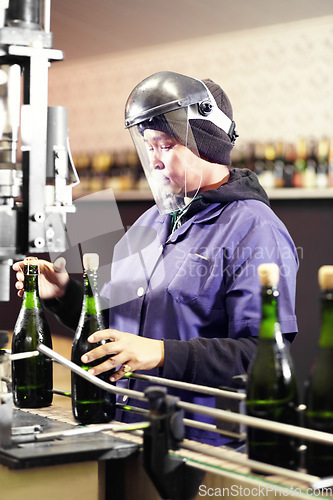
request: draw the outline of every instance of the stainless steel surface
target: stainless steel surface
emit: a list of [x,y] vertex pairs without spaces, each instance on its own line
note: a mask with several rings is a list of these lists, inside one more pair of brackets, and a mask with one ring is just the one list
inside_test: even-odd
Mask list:
[[6,353],[2,353],[0,357],[0,447],[6,448],[11,445],[11,432],[13,417],[13,399],[11,383],[11,364],[9,355]]
[[[310,485],[318,481],[318,477],[307,474],[302,472],[294,471],[280,467],[252,460],[241,454],[232,454],[228,453],[227,449],[220,448],[206,447],[205,450],[206,454],[217,458],[226,459],[231,462],[247,466],[254,470],[264,473],[283,477],[287,477],[296,481],[298,480],[309,484]],[[196,444],[189,442],[182,443],[182,447],[189,450],[196,450],[197,446]]]
[[21,359],[25,359],[38,356],[40,352],[36,351],[28,351],[26,352],[18,353],[9,355],[9,359],[12,361],[20,360]]
[[[0,214],[0,251],[2,282],[0,293],[0,300],[8,302],[9,260],[21,258],[29,253],[61,252],[67,249],[66,226],[66,214],[75,210],[72,204],[71,188],[78,178],[68,173],[73,171],[68,147],[67,117],[61,106],[48,109],[48,73],[51,62],[63,60],[62,50],[53,49],[53,38],[49,28],[50,4],[49,0],[11,0],[0,3]],[[53,120],[55,113],[60,119]],[[18,143],[22,148],[18,152]],[[51,117],[48,123],[48,113]],[[54,110],[60,110],[57,114]]]
[[[293,436],[301,439],[305,439],[333,445],[333,434],[313,430],[305,428],[264,419],[239,414],[224,410],[216,409],[190,403],[179,401],[176,406],[191,413],[196,413],[213,417],[218,419],[245,424],[245,425],[270,431]],[[70,361],[46,346],[39,344],[38,350],[99,387],[109,392],[126,395],[135,399],[146,401],[146,398],[142,392],[116,387],[102,381],[84,370],[77,365]]]
[[246,396],[245,393],[235,392],[206,386],[167,379],[160,377],[151,376],[134,373],[131,373],[126,376],[129,378],[133,378],[139,380],[143,380],[155,384],[167,386],[186,390],[190,390],[196,392],[217,397],[221,396],[226,397],[232,399],[241,400],[245,400]]
[[63,431],[46,432],[44,433],[37,429],[36,429],[29,433],[16,433],[12,437],[12,442],[15,444],[21,444],[31,442],[45,442],[68,437],[98,433],[102,431],[123,432],[128,432],[140,430],[149,427],[149,422],[140,422],[135,424],[122,425],[109,423],[111,424],[96,425],[84,427],[75,427],[75,428]]
[[293,436],[302,439],[320,442],[333,445],[333,434],[328,433],[282,423],[235,413],[225,410],[219,410],[180,401],[177,406],[192,413],[198,413],[206,415],[231,422],[241,423],[245,425],[270,431]]

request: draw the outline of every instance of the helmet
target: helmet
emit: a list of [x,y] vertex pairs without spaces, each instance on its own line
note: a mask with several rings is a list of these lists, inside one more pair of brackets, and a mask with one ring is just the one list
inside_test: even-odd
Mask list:
[[[230,153],[237,135],[232,115],[232,109],[229,99],[220,87],[210,80],[203,81],[173,72],[165,71],[151,75],[136,86],[127,100],[125,111],[125,125],[130,132],[158,207],[162,213],[168,213],[184,208],[198,193],[203,186],[203,179],[199,159],[224,165],[230,165]],[[162,154],[168,151],[177,152],[176,159],[173,155],[173,166],[177,166],[176,174],[166,168],[165,157],[169,162],[172,154]],[[158,137],[163,143],[157,142]]]

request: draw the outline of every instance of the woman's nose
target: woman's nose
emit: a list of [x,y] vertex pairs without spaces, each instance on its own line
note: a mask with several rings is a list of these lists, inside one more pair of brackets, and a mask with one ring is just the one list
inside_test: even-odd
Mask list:
[[154,151],[151,155],[150,160],[150,164],[151,168],[157,170],[161,170],[165,168],[164,164],[157,153],[155,152]]

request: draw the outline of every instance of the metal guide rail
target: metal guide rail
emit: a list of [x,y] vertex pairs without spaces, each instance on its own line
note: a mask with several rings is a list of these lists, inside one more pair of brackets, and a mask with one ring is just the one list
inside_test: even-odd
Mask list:
[[[235,452],[225,447],[215,447],[183,440],[183,425],[208,425],[183,418],[183,411],[211,416],[226,422],[233,422],[309,440],[333,445],[333,435],[300,427],[257,418],[224,410],[187,403],[168,395],[163,385],[185,388],[199,392],[214,392],[215,396],[221,395],[243,400],[245,395],[241,393],[232,393],[222,390],[137,374],[129,374],[130,377],[144,379],[157,385],[148,387],[144,393],[111,385],[90,374],[62,356],[43,345],[39,345],[38,350],[106,391],[125,395],[141,401],[147,401],[150,411],[139,409],[144,421],[128,428],[126,424],[114,424],[104,425],[102,429],[116,433],[125,431],[143,435],[143,455],[145,469],[162,498],[179,499],[193,498],[200,486],[195,470],[212,470],[218,475],[244,479],[247,484],[267,482],[271,476],[276,482],[291,488],[290,494],[296,495],[296,489],[299,498],[308,498],[309,492],[316,492],[316,496],[320,496],[320,491],[333,492],[333,478],[322,479],[302,471],[295,471],[251,460],[244,454]],[[135,407],[122,406],[130,411],[136,411]],[[223,430],[215,428],[215,432],[223,433]]]
[[[124,410],[138,412],[143,416],[143,421],[135,424],[123,424],[116,422],[108,424],[81,426],[73,426],[69,429],[49,432],[42,432],[38,429],[25,435],[12,433],[10,447],[29,442],[51,442],[80,435],[92,440],[102,434],[107,433],[138,444],[142,450],[144,468],[162,499],[183,500],[214,494],[219,497],[219,491],[207,487],[203,479],[203,473],[208,472],[221,478],[222,484],[230,484],[234,480],[234,492],[228,492],[229,496],[238,493],[236,489],[242,487],[248,489],[242,494],[255,496],[255,491],[267,497],[270,493],[273,497],[290,495],[296,498],[309,498],[310,494],[320,497],[322,492],[333,496],[333,478],[321,478],[307,474],[305,471],[295,471],[248,459],[245,454],[234,451],[227,447],[216,447],[195,442],[184,439],[184,425],[198,426],[224,434],[223,430],[210,425],[183,418],[184,410],[193,413],[212,416],[220,420],[250,426],[309,440],[333,445],[333,435],[300,427],[274,422],[224,410],[187,403],[168,395],[164,385],[176,386],[199,392],[214,391],[216,396],[221,395],[243,400],[245,394],[231,393],[227,391],[162,379],[158,377],[148,377],[137,374],[129,374],[135,378],[146,378],[155,385],[147,387],[144,393],[111,385],[90,374],[51,349],[43,345],[39,345],[37,350],[108,392],[125,395],[138,400],[147,402],[150,411],[126,405],[118,405]],[[34,413],[52,418],[52,407],[41,410],[30,410]],[[70,419],[74,422],[72,415]]]

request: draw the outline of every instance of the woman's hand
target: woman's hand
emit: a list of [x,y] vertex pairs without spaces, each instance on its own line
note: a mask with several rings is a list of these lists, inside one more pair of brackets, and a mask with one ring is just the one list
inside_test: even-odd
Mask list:
[[[69,276],[65,268],[66,262],[64,258],[60,257],[53,264],[44,260],[38,260],[39,270],[40,273],[38,282],[39,284],[39,295],[41,299],[59,298],[64,294],[69,280]],[[23,271],[24,265],[24,261],[18,261],[13,264],[14,271],[17,271],[16,276],[17,280],[14,287],[18,290],[18,296],[23,297],[24,277]]]
[[89,363],[105,356],[113,356],[106,361],[90,369],[89,373],[96,375],[111,370],[118,366],[121,367],[109,378],[113,382],[123,377],[126,372],[130,372],[136,370],[149,370],[163,365],[164,361],[164,345],[163,341],[141,337],[136,335],[111,329],[97,331],[88,338],[88,342],[95,343],[105,340],[110,340],[110,341],[84,354],[81,359],[83,363]]

